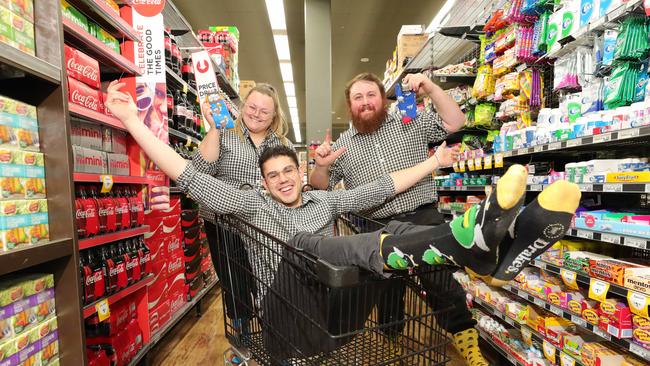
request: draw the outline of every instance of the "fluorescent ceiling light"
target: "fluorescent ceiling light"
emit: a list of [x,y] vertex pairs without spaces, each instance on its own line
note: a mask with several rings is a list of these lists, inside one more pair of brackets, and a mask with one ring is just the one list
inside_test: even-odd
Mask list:
[[288,41],[288,35],[277,35],[277,34],[273,36],[276,50],[279,61],[290,61],[290,53]]
[[298,143],[302,142],[302,138],[300,129],[299,125],[295,124],[293,126],[295,141],[297,143]]
[[289,107],[292,108],[297,108],[297,100],[295,96],[293,97],[287,97],[287,102]]
[[291,62],[280,62],[280,69],[283,81],[288,82],[294,81],[293,77],[292,66]]
[[427,28],[425,33],[432,33],[438,30],[438,29],[442,24],[443,19],[448,15],[456,1],[457,0],[447,0],[433,19]]
[[272,30],[286,30],[285,12],[284,11],[283,0],[266,0],[266,6]]
[[285,95],[288,97],[295,96],[295,87],[293,82],[285,82],[284,85]]
[[293,121],[297,121],[299,120],[298,111],[296,107],[291,107],[289,108],[290,112],[291,120]]

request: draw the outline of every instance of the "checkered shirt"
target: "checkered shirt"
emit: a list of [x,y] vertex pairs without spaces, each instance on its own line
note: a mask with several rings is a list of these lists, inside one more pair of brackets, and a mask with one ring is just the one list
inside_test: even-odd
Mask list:
[[[242,141],[237,133],[233,130],[225,130],[221,132],[220,139],[220,152],[219,159],[214,162],[209,162],[205,161],[198,150],[194,155],[192,159],[196,168],[201,172],[211,175],[219,179],[225,183],[236,188],[240,188],[244,184],[249,184],[256,188],[261,186],[261,173],[258,166],[258,159],[260,154],[267,148],[282,145],[281,140],[272,132],[270,132],[258,149],[250,138],[249,132],[245,126],[242,126],[244,134],[244,141]],[[215,223],[215,214],[203,205],[200,205],[200,216],[205,220]],[[293,144],[286,139],[288,148],[294,149]]]
[[[406,124],[402,123],[400,115],[396,113],[389,113],[379,130],[370,134],[361,134],[352,126],[340,136],[333,146],[334,151],[343,146],[349,149],[330,166],[330,175],[329,190],[333,188],[342,179],[346,188],[353,189],[369,182],[383,175],[413,166],[420,163],[428,158],[428,143],[442,140],[448,135],[438,114],[432,111],[424,111],[419,113],[416,119]],[[389,200],[384,204],[362,213],[372,218],[386,218],[401,213],[411,211],[424,204],[433,202],[437,199],[432,175],[428,175],[414,186]]]
[[[261,190],[240,190],[225,182],[204,173],[200,173],[195,166],[194,162],[190,162],[176,181],[179,188],[193,199],[217,214],[232,214],[265,232],[269,235],[285,242],[299,232],[307,232],[325,235],[334,235],[334,221],[340,214],[367,209],[380,204],[395,193],[393,182],[389,176],[385,175],[370,183],[351,190],[322,191],[318,190],[302,193],[302,205],[296,208],[290,208],[278,202]],[[281,255],[272,255],[254,242],[247,242],[246,246],[256,277],[270,286],[278,267]],[[275,251],[281,254],[281,249],[275,244]],[[263,291],[267,286],[261,286]],[[261,293],[260,299],[265,294]]]

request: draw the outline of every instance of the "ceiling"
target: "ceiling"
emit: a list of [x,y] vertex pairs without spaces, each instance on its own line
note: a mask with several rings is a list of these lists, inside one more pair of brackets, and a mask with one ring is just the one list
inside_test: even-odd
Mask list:
[[[445,0],[409,0],[405,1],[385,0],[331,0],[332,42],[332,122],[334,139],[348,127],[347,111],[343,93],[346,82],[358,73],[369,71],[383,77],[386,61],[390,58],[395,47],[397,35],[402,24],[423,24],[426,28]],[[258,82],[268,82],[282,90],[282,80],[264,0],[172,0],[195,30],[214,25],[236,25],[240,31],[239,52],[239,74],[241,80],[254,80]],[[284,0],[286,20],[302,134],[305,135],[305,61],[304,0]],[[281,95],[284,110],[288,111],[285,96]],[[360,58],[369,58],[370,62],[362,63]]]

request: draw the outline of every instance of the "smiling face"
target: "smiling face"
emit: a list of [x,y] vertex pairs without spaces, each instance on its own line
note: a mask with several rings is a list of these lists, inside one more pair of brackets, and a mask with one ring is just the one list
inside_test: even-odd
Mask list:
[[377,84],[371,81],[359,80],[350,86],[350,91],[348,103],[353,125],[361,133],[371,133],[378,130],[386,116],[387,112],[385,106],[384,99]]
[[281,155],[270,158],[262,164],[262,173],[263,177],[262,184],[263,186],[275,200],[289,207],[294,208],[299,206],[302,202],[302,179],[303,174],[301,169],[296,165],[295,161],[288,156]]
[[253,90],[248,96],[244,105],[243,121],[247,128],[252,133],[257,133],[266,132],[269,128],[273,120],[275,113],[275,105],[273,98]]

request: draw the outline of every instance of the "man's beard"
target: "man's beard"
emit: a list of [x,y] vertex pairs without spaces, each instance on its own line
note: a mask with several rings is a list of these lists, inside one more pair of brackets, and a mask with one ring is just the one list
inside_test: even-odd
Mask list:
[[383,107],[379,110],[375,110],[373,115],[368,118],[361,118],[359,114],[352,114],[352,123],[356,130],[360,133],[364,134],[373,133],[377,131],[381,126],[387,115],[387,111],[385,107]]

